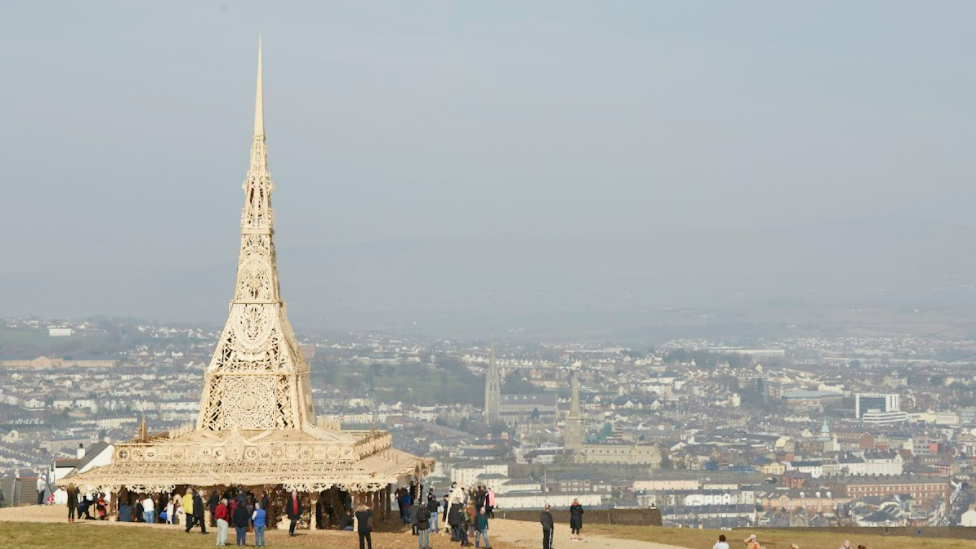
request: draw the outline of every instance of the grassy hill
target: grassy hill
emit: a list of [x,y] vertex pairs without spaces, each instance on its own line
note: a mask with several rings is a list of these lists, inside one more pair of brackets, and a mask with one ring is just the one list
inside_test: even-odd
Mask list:
[[[828,532],[815,532],[787,530],[758,530],[760,543],[768,549],[788,549],[791,543],[797,543],[801,549],[837,549],[845,539],[850,539],[854,548],[861,544],[870,549],[973,549],[976,545],[973,540],[911,537],[900,537],[877,535],[866,536]],[[738,531],[699,530],[684,528],[654,528],[634,526],[619,526],[589,525],[584,528],[584,533],[633,540],[653,542],[691,548],[711,548],[721,534],[726,534],[731,548],[743,547],[741,541],[749,535],[748,531]]]

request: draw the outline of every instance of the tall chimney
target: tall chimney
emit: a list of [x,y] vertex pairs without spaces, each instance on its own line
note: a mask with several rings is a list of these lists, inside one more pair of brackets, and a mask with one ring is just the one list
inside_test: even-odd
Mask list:
[[77,451],[77,459],[80,459],[79,460],[84,458],[86,452],[83,443],[80,443],[78,448]]

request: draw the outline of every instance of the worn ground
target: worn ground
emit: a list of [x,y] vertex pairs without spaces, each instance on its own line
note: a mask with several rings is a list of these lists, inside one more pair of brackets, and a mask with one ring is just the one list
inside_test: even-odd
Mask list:
[[[188,535],[178,526],[130,524],[114,522],[84,521],[71,526],[64,522],[65,510],[63,506],[45,507],[0,508],[0,548],[25,548],[86,549],[92,548],[133,549],[210,548],[215,544],[215,532],[204,536],[197,531]],[[554,549],[648,549],[711,548],[721,532],[716,531],[668,528],[592,525],[584,527],[585,541],[570,542],[568,526],[557,525]],[[271,547],[318,547],[334,549],[358,549],[357,537],[353,533],[321,530],[312,532],[306,531],[296,538],[289,538],[286,531],[267,531],[267,545]],[[494,549],[541,549],[541,526],[531,522],[495,520],[491,522],[490,535]],[[768,549],[787,549],[791,543],[798,543],[802,549],[837,549],[843,541],[843,537],[830,533],[797,532],[788,530],[765,531],[761,532],[761,542]],[[855,548],[860,543],[871,549],[974,549],[976,543],[970,540],[869,536],[853,540]],[[417,538],[407,533],[374,533],[373,538],[375,549],[412,549],[417,546]],[[458,547],[445,536],[431,535],[431,549],[454,549]],[[746,532],[726,532],[734,549],[739,548]],[[232,529],[228,539],[233,545],[235,537]],[[248,535],[249,546],[253,546],[253,535]]]

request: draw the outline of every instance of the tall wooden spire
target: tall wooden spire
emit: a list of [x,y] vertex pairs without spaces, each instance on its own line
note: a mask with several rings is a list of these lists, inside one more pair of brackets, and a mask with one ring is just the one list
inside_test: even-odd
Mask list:
[[237,430],[298,429],[315,423],[308,368],[287,318],[285,305],[281,298],[273,237],[274,225],[271,197],[274,188],[268,167],[264,120],[262,58],[259,44],[254,130],[249,171],[243,185],[245,200],[242,217],[242,229],[236,285],[228,320],[206,373],[206,380],[197,427],[201,430]]

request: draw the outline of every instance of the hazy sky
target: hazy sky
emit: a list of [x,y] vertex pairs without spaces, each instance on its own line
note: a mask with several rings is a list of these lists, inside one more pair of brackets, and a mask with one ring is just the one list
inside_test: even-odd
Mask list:
[[429,236],[626,233],[673,227],[774,227],[874,215],[945,217],[968,223],[976,197],[974,177],[976,4],[969,2],[556,2],[5,2],[0,5],[0,155],[3,165],[0,272],[40,266],[73,269],[126,264],[151,267],[179,260],[198,266],[234,261],[252,120],[257,35],[264,35],[266,116],[280,248]]

